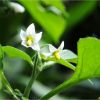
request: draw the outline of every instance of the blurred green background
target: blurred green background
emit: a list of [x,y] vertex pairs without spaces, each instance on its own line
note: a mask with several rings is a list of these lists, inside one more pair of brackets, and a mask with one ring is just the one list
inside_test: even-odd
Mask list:
[[[38,32],[43,31],[43,34],[42,43],[51,43],[55,45],[55,46],[59,46],[60,43],[63,39],[65,42],[65,48],[69,49],[76,53],[77,55],[77,42],[79,38],[91,36],[99,38],[100,37],[99,32],[100,34],[100,1],[92,0],[81,0],[83,1],[76,0],[78,1],[70,0],[16,0],[18,1],[12,0],[0,0],[0,44],[13,46],[22,50],[26,52],[31,56],[32,56],[33,52],[30,48],[27,49],[21,45],[21,40],[19,35],[20,31],[20,29],[25,29],[32,23],[36,24],[35,25],[37,33]],[[40,74],[37,79],[37,80],[33,86],[30,97],[30,99],[37,99],[45,94],[53,88],[62,83],[63,81],[68,79],[73,73],[74,72],[70,70],[63,66],[56,64],[49,68],[40,73]],[[26,84],[27,84],[31,75],[31,69],[30,65],[26,62],[18,58],[14,59],[9,58],[6,56],[4,60],[4,68],[5,74],[7,78],[11,84],[13,88],[17,88],[21,90],[21,92],[23,92]],[[94,84],[95,85],[91,85],[88,81],[85,81],[63,92],[56,96],[51,98],[53,100],[61,100],[69,98],[72,99],[97,99],[100,95],[100,79],[96,78],[92,80]],[[10,4],[11,2],[15,2],[21,4],[25,9],[26,10],[22,13],[20,12],[16,12],[14,8],[12,8]],[[12,99],[12,98],[3,87],[0,91],[0,100],[5,99]]]

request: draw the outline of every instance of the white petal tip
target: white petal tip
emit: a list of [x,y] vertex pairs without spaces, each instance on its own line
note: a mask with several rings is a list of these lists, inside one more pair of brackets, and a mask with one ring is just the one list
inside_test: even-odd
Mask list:
[[25,40],[26,35],[25,30],[24,32],[21,28],[20,32],[20,36],[22,40]]
[[29,28],[33,28],[33,30],[35,26],[34,23],[31,24],[27,27]]
[[31,35],[35,34],[35,27],[34,23],[33,23],[29,25],[26,31],[27,34],[31,34]]
[[63,50],[64,46],[64,41],[62,41],[58,49]]
[[62,41],[61,44],[62,47],[64,47],[64,41]]

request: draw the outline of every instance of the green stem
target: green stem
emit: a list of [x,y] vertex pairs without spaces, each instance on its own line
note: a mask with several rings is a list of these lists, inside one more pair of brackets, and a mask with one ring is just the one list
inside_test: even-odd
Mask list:
[[[46,100],[58,93],[63,90],[72,86],[72,85],[77,83],[77,80],[74,79],[74,75],[72,78],[67,81],[64,82],[55,88],[51,91],[41,98],[41,100]],[[71,67],[74,72],[75,70],[75,68],[72,64],[68,63]]]
[[4,85],[5,85],[8,90],[13,96],[16,100],[20,100],[16,95],[14,92],[14,91],[10,85],[3,72],[1,70],[0,74],[1,72],[2,81]]
[[33,83],[37,77],[39,73],[37,70],[38,57],[37,53],[34,60],[34,67],[33,65],[32,75],[30,80],[26,88],[25,87],[24,95],[25,97],[29,97],[29,96]]
[[69,80],[64,82],[60,85],[58,86],[47,94],[40,99],[41,100],[47,100],[51,97],[60,92],[63,90],[65,90],[65,89],[70,87],[74,85],[73,84],[75,85],[78,81],[79,80],[75,80],[74,77],[70,79]]

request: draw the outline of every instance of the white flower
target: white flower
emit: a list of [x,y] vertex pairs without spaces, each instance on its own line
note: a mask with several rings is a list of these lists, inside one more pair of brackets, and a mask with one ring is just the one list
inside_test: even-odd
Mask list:
[[51,55],[52,56],[56,58],[56,59],[60,59],[61,57],[60,53],[63,51],[64,45],[64,41],[63,41],[58,48],[55,48],[53,45],[49,44],[49,48]]
[[[75,54],[71,51],[66,49],[64,50],[63,51],[64,45],[64,41],[62,41],[62,42],[58,48],[56,48],[52,45],[50,44],[47,46],[46,47],[45,52],[43,47],[43,50],[41,47],[41,55],[45,57],[46,58],[55,58],[59,60],[60,59],[66,59],[64,60],[68,59],[72,59],[77,57],[76,54]],[[47,47],[48,47],[48,48],[47,49]]]
[[25,10],[25,8],[21,5],[15,2],[10,2],[9,5],[16,13],[23,13]]
[[22,43],[21,44],[26,47],[30,47],[34,50],[39,51],[40,49],[39,43],[38,43],[40,40],[42,36],[42,32],[36,34],[35,29],[35,28],[34,24],[33,24],[29,25],[29,26],[26,31],[26,32],[22,30],[21,29],[20,36],[22,40]]

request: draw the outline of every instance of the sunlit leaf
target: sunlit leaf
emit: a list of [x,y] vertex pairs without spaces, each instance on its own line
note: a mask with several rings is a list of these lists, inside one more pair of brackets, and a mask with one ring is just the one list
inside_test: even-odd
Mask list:
[[75,70],[75,67],[66,60],[62,59],[59,59],[59,60],[55,58],[48,58],[48,61],[54,61],[54,62],[65,66],[66,67],[71,68],[69,69]]
[[75,71],[74,75],[71,77],[73,78],[71,78],[60,85],[54,89],[45,96],[42,98],[44,99],[46,98],[47,99],[58,93],[63,90],[68,88],[80,82],[80,81],[96,77],[100,77],[100,40],[95,38],[90,37],[88,38],[80,39],[78,43],[78,64]]
[[73,63],[77,64],[77,58],[72,58],[74,59],[67,59],[67,61]]
[[26,61],[31,64],[32,64],[32,61],[29,55],[22,51],[16,48],[9,46],[3,46],[2,48],[5,54],[7,54],[9,57],[14,58],[20,58]]
[[80,41],[78,43],[78,63],[77,68],[75,74],[76,77],[77,75],[79,79],[89,78],[94,77],[100,77],[100,60],[99,62],[100,58],[100,40],[96,38],[94,38],[88,37],[90,38],[80,39]]
[[43,2],[48,6],[53,6],[57,8],[63,12],[65,13],[66,11],[64,6],[62,0],[40,0]]

